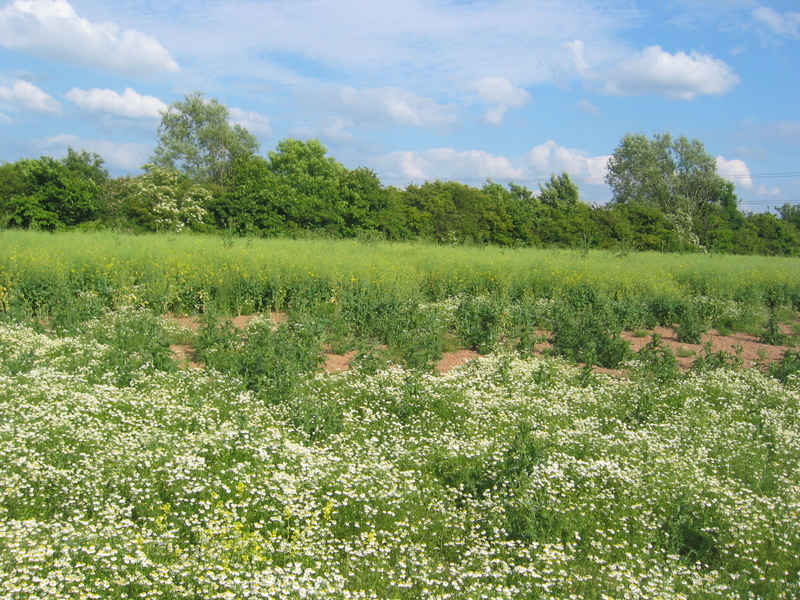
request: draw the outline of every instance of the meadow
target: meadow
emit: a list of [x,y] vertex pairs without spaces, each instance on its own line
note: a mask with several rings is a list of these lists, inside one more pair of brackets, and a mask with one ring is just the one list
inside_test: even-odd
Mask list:
[[[791,350],[767,371],[739,369],[734,356],[708,353],[684,374],[657,340],[633,356],[618,344],[620,330],[670,323],[687,335],[717,325],[795,340],[774,326],[795,317],[800,306],[798,259],[524,250],[324,241],[2,231],[0,235],[0,596],[11,598],[268,598],[787,599],[800,597],[800,353]],[[436,356],[453,345],[477,348],[487,355],[442,376],[431,371]],[[330,346],[358,351],[351,370],[333,374],[321,371],[322,350]],[[181,369],[170,353],[175,342],[195,345],[202,369]],[[605,376],[577,363],[609,362],[626,365],[626,378]],[[204,324],[198,332],[184,330],[167,314],[197,314]],[[529,352],[546,330],[554,351],[543,358]],[[243,331],[230,326],[229,316],[260,313]],[[284,311],[287,319],[276,326],[266,314]]]

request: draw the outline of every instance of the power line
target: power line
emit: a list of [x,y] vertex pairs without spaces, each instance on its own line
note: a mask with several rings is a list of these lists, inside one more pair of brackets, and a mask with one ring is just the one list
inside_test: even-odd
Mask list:
[[[550,181],[550,176],[544,177],[496,177],[488,176],[486,177],[450,177],[442,179],[442,181],[473,182],[477,181],[481,182],[490,179],[495,182],[506,183],[512,182],[519,183],[542,183]],[[781,173],[734,174],[722,176],[725,179],[756,179],[773,178],[800,177],[800,172],[785,172]],[[570,175],[571,179],[576,182],[604,182],[606,178],[592,177],[583,177]],[[405,181],[418,178],[412,177],[406,177],[395,176],[391,177],[381,177],[381,179],[393,181]]]

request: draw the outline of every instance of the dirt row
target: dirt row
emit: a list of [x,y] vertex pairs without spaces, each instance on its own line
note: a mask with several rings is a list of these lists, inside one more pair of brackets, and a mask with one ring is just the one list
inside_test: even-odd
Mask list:
[[[689,344],[678,341],[676,329],[667,327],[657,327],[651,330],[636,332],[623,332],[622,336],[629,344],[633,352],[637,352],[651,342],[654,333],[660,334],[662,345],[672,350],[681,369],[688,370],[697,358],[703,354],[705,347],[710,341],[713,353],[723,351],[733,356],[740,356],[744,367],[765,369],[772,363],[780,360],[785,351],[797,347],[765,344],[756,336],[740,332],[723,335],[713,329],[703,335],[701,344]],[[468,349],[462,349],[452,352],[446,352],[436,366],[438,372],[445,373],[478,357],[478,353]],[[354,351],[343,355],[325,352],[327,372],[348,370],[351,362],[356,355]],[[203,366],[194,361],[194,348],[189,345],[172,345],[171,349],[177,361],[185,368],[200,368]],[[201,327],[199,319],[189,317],[171,317],[182,327],[196,332]],[[233,326],[240,329],[246,327],[249,322],[258,316],[236,316],[232,321]],[[553,347],[548,341],[537,344],[533,354],[540,355],[545,353]],[[596,371],[614,375],[625,376],[624,370],[595,367]],[[273,313],[269,316],[275,324],[286,321],[289,317],[284,313]],[[794,332],[791,324],[781,324],[784,333],[790,335]],[[794,323],[800,323],[800,315]]]

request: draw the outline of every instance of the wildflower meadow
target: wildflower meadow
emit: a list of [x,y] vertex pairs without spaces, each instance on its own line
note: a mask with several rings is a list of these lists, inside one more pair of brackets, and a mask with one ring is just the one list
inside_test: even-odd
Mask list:
[[[11,599],[92,598],[236,599],[240,598],[443,599],[795,599],[800,597],[800,355],[792,349],[770,370],[742,369],[726,356],[708,355],[687,373],[677,370],[657,342],[639,354],[623,353],[614,343],[620,330],[665,321],[768,331],[769,322],[784,322],[800,308],[800,272],[796,261],[712,256],[606,254],[267,240],[1,232],[0,255],[0,596]],[[444,375],[429,366],[450,344],[480,347],[483,356]],[[333,344],[358,352],[350,370],[330,374],[322,369],[322,351]],[[551,354],[534,357],[527,342],[543,329],[560,333]],[[285,310],[284,322],[255,317],[242,331],[229,326],[231,314]],[[169,348],[175,344],[193,345],[202,368],[180,366]],[[596,373],[590,363],[613,358],[628,370],[625,378]],[[203,322],[198,332],[181,328],[170,312],[196,315]],[[594,348],[591,353],[569,355],[570,341]]]

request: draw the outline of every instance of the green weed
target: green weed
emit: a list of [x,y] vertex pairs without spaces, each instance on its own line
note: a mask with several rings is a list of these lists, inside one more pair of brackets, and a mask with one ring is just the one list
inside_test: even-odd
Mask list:
[[506,311],[505,303],[499,298],[491,296],[481,295],[479,296],[466,296],[461,300],[455,315],[456,326],[455,332],[464,345],[481,353],[489,353],[494,349],[503,330]]
[[766,344],[779,346],[787,344],[789,340],[788,336],[784,334],[781,330],[775,310],[771,310],[768,318],[760,337],[760,341]]
[[611,315],[601,308],[594,310],[590,308],[566,307],[559,311],[552,325],[553,343],[553,351],[571,361],[611,368],[615,368],[629,358],[631,352],[628,343],[620,337],[621,328],[615,324]]
[[702,343],[702,338],[709,328],[708,322],[695,307],[688,307],[682,315],[676,331],[678,341],[682,343],[693,344],[698,344]]
[[785,382],[791,377],[800,377],[800,351],[786,350],[783,354],[781,360],[770,365],[769,369],[769,373],[780,381]]
[[645,376],[654,378],[658,380],[665,380],[674,379],[678,377],[680,373],[675,355],[669,347],[663,345],[660,334],[653,332],[651,341],[636,354],[637,373]]

